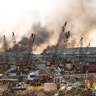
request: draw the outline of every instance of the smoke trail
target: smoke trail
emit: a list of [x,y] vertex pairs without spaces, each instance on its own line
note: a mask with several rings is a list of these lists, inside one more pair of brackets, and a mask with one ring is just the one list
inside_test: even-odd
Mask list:
[[[68,20],[69,22],[68,28],[71,32],[72,35],[70,39],[70,47],[72,47],[76,45],[79,41],[81,36],[85,37],[84,38],[85,45],[86,44],[90,41],[90,37],[89,35],[91,31],[95,29],[96,31],[96,22],[95,18],[96,14],[96,4],[95,6],[96,0],[68,0],[65,6],[64,7],[64,2],[62,1],[58,1],[58,8],[56,12],[54,10],[54,14],[51,18],[50,16],[50,24],[54,25],[55,24],[57,23],[55,22],[59,22],[59,24],[55,25],[55,26],[59,26],[62,25],[65,20]],[[52,20],[53,22],[53,23],[51,22]],[[53,29],[54,27],[53,25]],[[65,9],[67,10],[64,10]]]
[[[84,37],[84,43],[85,47],[89,42],[91,38],[92,40],[90,41],[96,41],[95,39],[90,37],[90,34],[92,34],[94,38],[95,31],[94,33],[93,30],[96,30],[96,0],[48,0],[48,2],[52,3],[54,3],[50,5],[53,6],[51,10],[51,13],[46,15],[47,16],[43,18],[45,19],[43,20],[40,20],[44,17],[38,15],[41,15],[30,10],[31,11],[27,11],[31,14],[23,16],[24,18],[20,20],[22,21],[17,22],[17,26],[15,25],[14,25],[15,27],[11,29],[7,26],[10,29],[7,33],[10,31],[12,32],[13,31],[17,33],[15,34],[20,34],[16,37],[19,37],[19,41],[20,40],[20,36],[25,37],[26,34],[27,38],[31,33],[35,33],[37,38],[35,42],[38,51],[38,48],[40,48],[39,51],[40,51],[46,47],[48,45],[55,45],[57,40],[58,40],[58,36],[60,32],[60,28],[66,20],[68,21],[68,25],[66,31],[67,29],[71,31],[71,38],[70,38],[68,43],[68,47],[73,47],[77,45],[78,45],[79,39],[80,41],[81,36]],[[34,24],[35,20],[36,22],[40,21],[41,24],[44,23],[45,25],[43,28],[40,24]],[[1,28],[2,30],[1,32],[5,31],[0,27]],[[34,17],[32,14],[34,13]],[[54,29],[54,33],[53,33],[52,29],[53,31]],[[43,22],[43,21],[45,21],[45,23]],[[1,23],[0,25],[2,25]],[[51,28],[52,30],[50,30]],[[24,42],[26,42],[25,40]],[[16,39],[17,41],[17,38]]]
[[[50,30],[45,26],[42,27],[40,23],[35,23],[37,24],[34,24],[31,28],[30,32],[29,32],[31,36],[32,31],[36,36],[35,39],[34,46],[39,47],[43,46],[41,45],[43,44],[44,46],[45,43],[49,44],[47,43],[51,40],[50,39],[54,33],[52,30]],[[20,41],[19,40],[18,44],[14,45],[12,49],[10,50],[14,50],[13,51],[17,49],[19,50],[17,51],[24,51],[28,50],[28,49],[30,45],[29,46],[30,36],[29,38],[27,37],[22,37]]]
[[41,45],[49,42],[50,40],[50,39],[54,33],[53,30],[48,29],[46,26],[41,26],[41,24],[40,23],[36,23],[38,24],[34,24],[32,27],[32,31],[33,29],[34,34],[36,34],[35,44],[36,46],[40,46]]
[[30,39],[26,37],[22,37],[22,38],[18,43],[24,46],[26,46],[28,44],[29,40]]

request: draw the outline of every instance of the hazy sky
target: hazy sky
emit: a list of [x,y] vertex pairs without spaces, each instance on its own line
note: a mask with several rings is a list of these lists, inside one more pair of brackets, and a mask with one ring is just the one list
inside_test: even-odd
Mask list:
[[[59,0],[0,0],[0,37],[2,41],[2,35],[3,37],[4,33],[9,41],[12,39],[10,37],[12,32],[15,32],[17,42],[18,41],[20,40],[22,36],[30,36],[31,32],[28,31],[30,31],[33,24],[37,22],[37,23],[40,22],[41,24],[41,26],[46,26],[50,27],[50,29],[54,30],[53,26],[47,26],[54,21],[51,21],[51,16],[54,16],[53,14],[56,13],[53,11],[58,11],[58,6],[57,6],[60,3],[62,4],[62,1],[64,4],[64,0],[61,0],[59,3]],[[54,42],[57,40],[52,39],[51,43],[54,44]],[[46,44],[44,44],[43,47],[46,47]],[[52,17],[53,18],[55,17]],[[63,22],[62,23],[63,25]]]
[[[94,35],[96,35],[96,0],[0,0],[0,38],[5,34],[10,40],[12,39],[8,36],[11,36],[11,32],[15,32],[17,40],[20,40],[21,36],[28,36],[30,35],[30,31],[32,27],[33,24],[34,26],[34,23],[39,22],[41,23],[41,26],[46,26],[50,29],[54,30],[54,35],[51,39],[50,37],[50,42],[47,43],[41,46],[45,48],[48,44],[52,44],[56,43],[57,38],[58,38],[58,34],[60,30],[60,28],[64,23],[67,20],[69,22],[68,27],[69,25],[69,30],[71,30],[73,35],[73,38],[70,39],[73,41],[75,41],[72,39],[78,39],[79,42],[80,36],[84,36],[86,40],[86,44],[91,41],[91,46],[96,46],[95,41],[96,41]],[[77,41],[76,44],[78,43]],[[54,38],[55,36],[56,38]]]
[[[46,22],[46,18],[49,14],[50,16],[50,13],[52,9],[52,7],[54,7],[53,1],[52,3],[51,0],[0,0],[0,26],[1,24],[0,29],[0,31],[4,33],[10,34],[10,31],[16,31],[17,34],[17,32],[15,28],[20,31],[25,29],[28,30],[28,29],[25,28],[30,28],[34,22],[38,21],[42,22],[42,24]],[[19,31],[18,33],[20,33]]]

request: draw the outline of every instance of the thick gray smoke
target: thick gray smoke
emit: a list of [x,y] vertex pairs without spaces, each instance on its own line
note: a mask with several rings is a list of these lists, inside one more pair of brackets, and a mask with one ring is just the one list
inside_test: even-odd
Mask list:
[[22,45],[22,46],[26,46],[28,44],[29,40],[30,39],[26,37],[22,37],[22,38],[18,43]]
[[[89,35],[92,34],[94,38],[96,34],[94,34],[94,29],[96,32],[96,0],[67,0],[65,5],[63,0],[61,2],[60,0],[57,2],[58,8],[53,11],[54,15],[49,18],[51,18],[49,24],[51,24],[54,30],[55,30],[55,34],[60,34],[58,33],[61,31],[59,31],[61,26],[63,25],[66,20],[68,21],[68,25],[67,26],[66,31],[70,30],[71,31],[71,35],[67,43],[68,43],[66,47],[76,47],[80,44],[78,44],[82,36],[84,38],[83,42],[83,46],[87,47],[86,46],[90,43],[88,42],[92,43],[94,43],[92,42],[96,40]],[[96,46],[96,42],[95,44],[91,44]],[[57,36],[55,38],[59,36],[57,35]]]
[[[50,0],[47,2],[52,2],[54,6],[52,7],[51,12],[49,15],[44,18],[45,24],[47,26],[42,27],[39,23],[35,24],[34,23],[35,21],[38,22],[41,18],[37,15],[36,14],[34,15],[36,20],[33,21],[31,15],[30,16],[29,18],[25,17],[27,18],[26,21],[28,20],[31,22],[24,22],[24,26],[23,23],[18,24],[18,25],[14,30],[14,27],[12,31],[20,33],[19,34],[19,36],[25,37],[26,33],[27,35],[26,40],[23,37],[22,39],[20,42],[22,41],[23,43],[20,45],[28,46],[26,45],[27,37],[29,40],[29,36],[27,36],[32,34],[30,33],[34,33],[36,34],[36,38],[34,44],[37,46],[35,47],[40,47],[39,52],[40,53],[45,47],[46,46],[51,45],[55,45],[58,38],[60,32],[60,28],[61,28],[65,21],[68,21],[68,24],[66,29],[67,31],[70,30],[71,34],[71,36],[67,45],[69,46],[67,47],[72,47],[77,46],[81,37],[85,38],[84,39],[84,46],[88,46],[86,45],[90,42],[92,47],[94,45],[96,46],[93,42],[96,42],[95,38],[96,32],[96,0]],[[40,20],[41,24],[44,23],[42,19],[41,22]],[[55,31],[53,33],[52,29],[53,30]],[[21,28],[22,26],[24,27],[23,28]],[[27,27],[25,27],[26,26],[27,24]],[[23,39],[25,40],[24,42]],[[31,13],[31,11],[29,12]],[[50,30],[51,28],[52,30]],[[32,23],[34,24],[31,24]],[[17,38],[16,39],[17,41]]]
[[[41,26],[41,24],[39,23],[34,24],[31,28],[30,33],[29,31],[30,36],[32,32],[33,34],[34,32],[35,36],[34,45],[38,47],[38,46],[42,46],[41,45],[49,42],[50,40],[50,39],[54,33],[53,30],[49,30],[46,26]],[[24,46],[26,46],[28,44],[30,37],[28,38],[29,37],[24,37],[19,41],[19,45],[20,44]]]
[[69,15],[66,17],[70,18],[71,22],[73,29],[72,27],[73,31],[79,32],[78,33],[83,36],[86,35],[84,36],[88,35],[89,32],[93,29],[95,29],[96,22],[95,18],[96,14],[96,6],[93,5],[96,3],[96,0],[76,0],[74,1],[76,2],[72,2],[75,0],[70,0],[72,1],[69,3],[72,3],[70,7],[69,5],[68,13],[65,15]]
[[[38,24],[34,24],[31,29],[29,33],[31,37],[31,33],[33,32],[35,35],[35,39],[33,43],[33,46],[39,47],[43,44],[48,43],[53,33],[53,31],[48,29],[48,28],[44,26],[43,28],[40,24],[41,23],[36,23]],[[28,49],[30,45],[29,46],[30,38],[30,37],[22,37],[20,41],[19,40],[18,44],[14,45],[12,49],[10,50],[16,51],[14,50],[23,51],[29,50]]]
[[[56,8],[54,11],[54,14],[51,18],[50,16],[51,20],[50,22],[53,26],[55,23],[55,28],[56,26],[61,27],[59,26],[63,24],[65,20],[67,20],[69,24],[68,23],[68,28],[66,29],[70,30],[72,35],[69,42],[71,44],[68,46],[72,47],[77,45],[78,44],[81,37],[84,37],[84,42],[86,47],[86,44],[92,39],[94,39],[89,36],[89,35],[94,33],[90,33],[94,30],[96,30],[96,0],[67,0],[66,3],[66,4],[65,6],[63,1],[58,1],[58,6],[59,6],[56,12],[55,13]],[[55,32],[57,30],[56,28]],[[59,23],[56,23],[57,22]]]
[[50,40],[50,39],[54,33],[53,30],[49,30],[46,26],[41,26],[41,24],[40,23],[36,23],[38,24],[34,24],[32,27],[32,31],[33,29],[34,34],[36,34],[35,39],[35,43],[34,43],[36,46],[40,46],[41,45],[49,42]]

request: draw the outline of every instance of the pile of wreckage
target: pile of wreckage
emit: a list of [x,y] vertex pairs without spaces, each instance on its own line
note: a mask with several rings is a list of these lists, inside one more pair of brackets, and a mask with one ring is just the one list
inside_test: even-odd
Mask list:
[[[0,82],[3,84],[0,84],[0,89],[2,94],[6,94],[5,93],[9,96],[11,96],[7,94],[14,94],[13,93],[17,95],[15,96],[21,96],[19,95],[26,96],[56,96],[96,96],[96,74],[92,73],[88,74],[89,73],[83,74],[69,74],[71,73],[64,74],[62,75],[59,71],[55,69],[54,74],[52,73],[48,74],[48,72],[46,73],[42,72],[39,70],[30,72],[27,76],[23,76],[25,75],[23,73],[22,76],[23,78],[21,83],[19,80],[14,78],[12,80],[12,76],[10,79],[8,77],[4,76],[1,73],[0,78]],[[5,89],[4,88],[5,84],[6,86],[6,88]],[[4,90],[3,90],[1,89],[4,89]],[[0,95],[2,96],[4,95]]]
[[[76,70],[71,70],[73,66],[72,64],[66,64],[66,63],[60,56],[58,53],[59,46],[60,48],[63,42],[65,47],[68,42],[68,40],[70,36],[70,31],[65,32],[67,21],[62,28],[59,38],[55,47],[51,51],[48,55],[48,58],[46,54],[37,55],[33,54],[32,49],[35,37],[35,34],[32,34],[28,41],[30,41],[28,46],[29,50],[26,51],[28,52],[17,52],[17,50],[11,53],[6,51],[6,47],[5,50],[4,57],[4,61],[7,61],[2,63],[0,63],[1,64],[3,64],[0,67],[1,69],[3,65],[4,67],[2,72],[0,75],[0,95],[3,96],[8,96],[12,95],[17,96],[96,96],[96,74],[94,73],[87,73],[89,72],[83,73],[76,73]],[[80,67],[82,64],[81,65],[79,61],[78,63],[79,67],[79,72],[81,67]],[[4,40],[5,44],[6,39],[4,35]],[[11,57],[11,60],[8,61],[8,57],[9,55],[9,60]],[[62,50],[60,50],[60,53],[62,53]],[[12,36],[14,37],[14,32]],[[6,66],[6,71],[5,69]]]

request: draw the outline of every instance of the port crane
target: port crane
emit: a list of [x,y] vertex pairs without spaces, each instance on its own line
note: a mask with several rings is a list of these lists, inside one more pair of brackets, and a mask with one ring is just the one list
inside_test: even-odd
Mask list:
[[29,66],[31,62],[30,61],[31,52],[33,55],[33,46],[35,39],[35,34],[32,33],[29,40],[29,44],[28,57],[28,64]]
[[6,37],[7,36],[3,35],[3,46],[4,54],[4,58],[2,63],[4,63],[2,68],[0,68],[4,70],[2,71],[6,71],[9,66],[8,63],[7,51],[8,47],[7,44]]
[[16,43],[16,41],[14,32],[12,32],[12,41],[13,47]]
[[15,60],[16,58],[16,63],[18,63],[18,45],[16,43],[15,35],[13,31],[12,34],[12,44],[14,48],[13,52],[16,54]]
[[8,60],[7,59],[6,53],[7,49],[7,43],[5,35],[3,37],[3,42],[4,54],[4,61]]
[[75,59],[78,59],[74,61],[76,62],[72,64],[74,65],[73,66],[76,71],[82,71],[83,70],[84,58],[83,45],[83,37],[81,37],[79,43],[77,47],[78,51],[78,53],[74,55],[76,55],[76,57]]
[[[62,28],[61,28],[61,32],[60,32],[59,38],[58,38],[56,46],[53,48],[53,53],[50,53],[50,55],[49,55],[51,58],[50,58],[50,63],[52,63],[53,64],[56,63],[58,60],[56,59],[60,56],[58,56],[59,54],[58,52],[59,51],[59,48],[61,52],[60,53],[62,53],[62,49],[65,48],[67,46],[67,43],[70,36],[70,31],[66,32],[66,25],[67,25],[67,21],[64,23],[64,25],[62,26]],[[63,45],[63,46],[62,45]],[[62,46],[62,47],[61,47]]]
[[[17,66],[18,74],[19,74],[25,71],[27,68],[29,68],[32,63],[32,60],[31,60],[31,54],[33,54],[33,44],[35,39],[35,34],[32,33],[29,39],[28,39],[28,50],[25,52],[26,53],[26,55],[24,55],[24,57],[21,58],[21,62],[18,62],[18,66]],[[27,53],[26,52],[27,52]],[[25,69],[25,70],[24,69]]]

